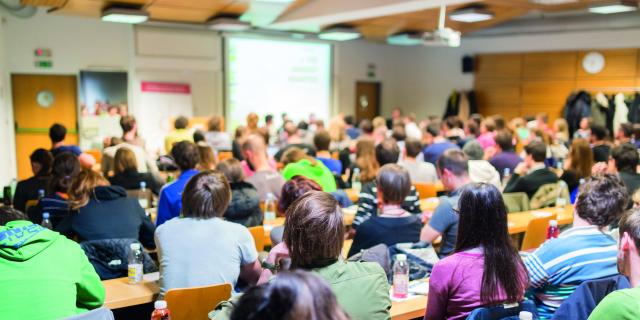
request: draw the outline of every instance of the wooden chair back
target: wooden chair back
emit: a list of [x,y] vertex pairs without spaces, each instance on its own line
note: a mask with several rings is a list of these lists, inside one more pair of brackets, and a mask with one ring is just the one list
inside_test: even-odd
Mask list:
[[265,234],[264,227],[262,226],[255,226],[257,227],[252,227],[248,228],[254,240],[255,246],[257,251],[260,252],[264,251],[265,245]]
[[233,158],[233,153],[230,151],[222,151],[218,152],[218,161],[223,161],[227,159]]
[[231,292],[232,288],[230,284],[215,285],[189,288],[169,289],[165,295],[165,299],[173,320],[208,319],[208,313],[214,309],[220,302],[227,300],[231,297]]
[[521,251],[523,251],[537,248],[541,245],[546,241],[547,233],[547,229],[549,225],[549,220],[556,220],[556,214],[551,214],[547,216],[536,217],[529,221],[524,237],[521,247]]
[[435,197],[437,196],[437,189],[435,184],[428,183],[416,182],[414,185],[419,195],[419,199],[423,199]]

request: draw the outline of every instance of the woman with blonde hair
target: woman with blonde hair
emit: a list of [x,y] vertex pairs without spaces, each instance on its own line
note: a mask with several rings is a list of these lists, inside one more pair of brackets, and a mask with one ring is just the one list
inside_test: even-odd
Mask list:
[[156,194],[160,192],[161,185],[157,184],[150,173],[142,173],[138,172],[135,154],[132,150],[126,147],[121,147],[116,152],[114,160],[114,176],[108,178],[111,185],[120,186],[128,190],[134,190],[141,189],[143,181],[145,187],[151,190]]
[[292,147],[283,154],[281,161],[285,166],[282,172],[285,180],[289,180],[296,176],[300,175],[310,179],[318,183],[325,192],[333,192],[337,190],[336,180],[330,170],[321,162],[310,156],[303,150],[297,147]]
[[70,202],[74,211],[57,226],[56,230],[69,238],[76,238],[79,242],[93,240],[118,239],[137,239],[147,248],[156,248],[153,237],[155,228],[136,198],[128,198],[125,189],[119,186],[111,186],[107,180],[99,173],[89,170],[84,170],[77,175],[72,184],[69,192]]
[[575,138],[572,142],[567,158],[564,164],[563,170],[560,179],[566,182],[569,189],[571,191],[578,187],[580,179],[588,179],[591,175],[591,170],[594,164],[593,157],[593,153],[587,140],[579,138]]

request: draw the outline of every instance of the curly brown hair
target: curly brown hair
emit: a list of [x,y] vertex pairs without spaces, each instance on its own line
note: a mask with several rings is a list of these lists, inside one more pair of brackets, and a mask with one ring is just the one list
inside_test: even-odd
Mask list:
[[591,224],[602,228],[607,226],[618,220],[627,207],[629,197],[626,188],[618,176],[613,174],[601,174],[590,177],[581,187],[575,203],[575,208],[578,216]]

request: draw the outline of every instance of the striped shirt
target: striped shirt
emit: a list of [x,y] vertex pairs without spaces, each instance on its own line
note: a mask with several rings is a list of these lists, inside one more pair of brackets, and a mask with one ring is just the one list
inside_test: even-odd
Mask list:
[[[375,181],[363,185],[359,195],[357,212],[353,222],[353,227],[356,228],[361,224],[367,220],[373,215],[378,215],[377,187]],[[412,184],[409,194],[405,199],[402,208],[408,212],[414,214],[421,214],[419,199],[419,195],[414,186]]]
[[584,281],[607,277],[618,274],[617,265],[617,243],[612,237],[599,230],[597,226],[587,226],[585,227],[574,227],[564,232],[556,239],[549,240],[534,252],[526,257],[524,262],[530,277],[531,293],[538,308],[539,315],[543,319],[550,318],[560,305],[575,289],[578,285]]

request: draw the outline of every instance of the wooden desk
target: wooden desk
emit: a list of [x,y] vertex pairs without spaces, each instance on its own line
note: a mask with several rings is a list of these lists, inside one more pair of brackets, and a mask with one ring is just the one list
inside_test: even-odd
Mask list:
[[402,301],[396,302],[392,302],[391,312],[391,318],[394,320],[407,320],[417,318],[422,318],[426,311],[427,300],[427,296],[415,296],[415,297]]
[[114,309],[155,302],[160,290],[157,280],[159,279],[159,272],[154,273],[146,274],[141,283],[132,285],[128,283],[128,278],[119,278],[110,280],[106,280],[102,282],[105,288],[106,294],[104,306],[110,309]]

